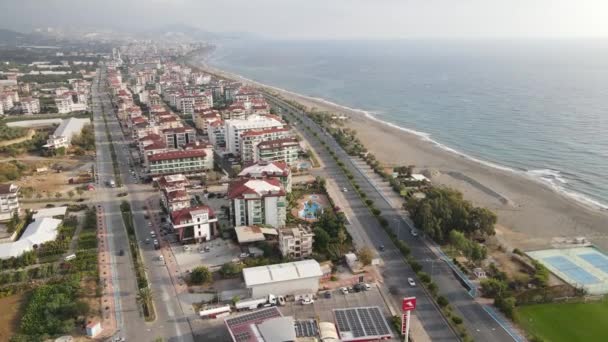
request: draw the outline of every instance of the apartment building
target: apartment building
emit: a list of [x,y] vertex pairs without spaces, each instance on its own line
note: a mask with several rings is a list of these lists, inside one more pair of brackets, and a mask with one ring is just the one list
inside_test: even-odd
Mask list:
[[291,192],[292,186],[292,178],[291,171],[288,164],[283,162],[258,162],[242,169],[238,176],[239,178],[248,179],[254,179],[275,178],[279,180],[287,193]]
[[313,248],[314,234],[309,227],[303,227],[288,228],[283,228],[279,229],[279,249],[283,257],[293,259],[303,259],[312,256]]
[[219,234],[219,230],[217,227],[218,220],[211,208],[205,205],[197,205],[199,206],[189,207],[174,211],[170,215],[172,227],[177,234],[179,242],[196,242],[198,243],[211,240]]
[[191,201],[191,197],[185,189],[161,189],[161,200],[165,208],[170,212],[179,210],[190,207]]
[[0,184],[0,221],[6,221],[11,219],[15,212],[19,213],[20,209],[19,196],[19,192],[20,188],[18,185],[10,183],[12,184]]
[[245,131],[254,130],[278,128],[283,128],[285,124],[276,117],[270,116],[263,116],[253,115],[243,120],[225,120],[225,137],[226,147],[228,151],[236,155],[241,155],[241,149],[240,145],[241,141],[241,136]]
[[269,178],[267,179],[240,179],[232,181],[229,185],[228,192],[228,197],[231,201],[232,210],[231,211],[232,219],[235,227],[253,225],[269,225],[276,228],[284,227],[286,220],[286,192],[279,179]]
[[240,143],[241,159],[244,163],[249,163],[257,161],[257,147],[259,143],[270,140],[274,140],[288,138],[292,137],[293,135],[292,131],[286,127],[279,127],[281,128],[260,129],[244,131],[241,135]]
[[296,138],[283,138],[285,139],[270,140],[261,142],[255,147],[256,152],[255,161],[278,162],[284,162],[290,165],[293,165],[297,163],[299,159],[299,155],[301,148],[300,144]]
[[164,137],[167,147],[171,149],[175,149],[180,148],[187,144],[196,141],[196,130],[191,127],[178,127],[176,128],[171,128],[162,130],[162,136]]
[[26,97],[21,99],[21,108],[23,113],[26,114],[36,114],[40,113],[40,103],[39,99],[30,97]]
[[209,164],[207,160],[208,158],[212,158],[212,156],[208,157],[204,150],[200,149],[193,149],[191,150],[172,151],[156,153],[147,156],[147,163],[146,167],[149,175],[153,177],[170,174],[177,174],[179,173],[193,175],[202,175],[209,169],[205,166]]

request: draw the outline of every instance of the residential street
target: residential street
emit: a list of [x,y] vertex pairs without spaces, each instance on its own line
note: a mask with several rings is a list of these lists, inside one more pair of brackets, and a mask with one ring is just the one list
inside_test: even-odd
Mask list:
[[[144,216],[145,212],[142,208],[147,198],[155,194],[149,184],[138,184],[134,178],[129,176],[130,160],[128,143],[124,139],[102,80],[101,86],[93,85],[93,106],[97,151],[98,182],[97,187],[97,204],[102,205],[106,214],[106,221],[110,240],[109,245],[112,257],[115,296],[117,300],[116,309],[117,324],[120,331],[117,336],[122,336],[128,341],[152,341],[160,336],[166,341],[194,341],[191,329],[183,313],[172,281],[166,266],[157,260],[159,254],[152,246],[140,242],[149,237],[150,228]],[[129,201],[133,211],[137,238],[140,243],[140,248],[153,295],[157,318],[154,322],[145,322],[140,307],[136,302],[137,290],[136,279],[129,249],[127,236],[119,206],[123,200]],[[120,167],[123,188],[108,188],[105,183],[114,177],[112,162],[103,116],[103,110],[105,112]],[[127,192],[129,197],[117,197],[120,192]],[[119,256],[120,249],[124,251],[124,256]],[[106,73],[102,72],[100,77],[103,79]]]

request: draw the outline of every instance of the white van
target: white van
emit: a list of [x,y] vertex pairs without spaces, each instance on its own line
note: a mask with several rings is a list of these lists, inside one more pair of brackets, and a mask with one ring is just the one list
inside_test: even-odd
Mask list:
[[64,259],[64,261],[68,261],[72,260],[76,258],[76,255],[75,254],[71,254],[67,256]]

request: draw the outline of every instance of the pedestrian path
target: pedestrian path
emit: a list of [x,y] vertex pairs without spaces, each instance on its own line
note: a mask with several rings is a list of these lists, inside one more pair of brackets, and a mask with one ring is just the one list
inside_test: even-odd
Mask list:
[[104,209],[99,204],[96,208],[97,224],[98,252],[98,266],[101,285],[103,286],[101,301],[102,321],[101,320],[102,332],[100,338],[108,338],[113,336],[117,332],[116,307],[114,288],[114,284],[111,263],[111,257],[108,242],[107,228],[104,216]]

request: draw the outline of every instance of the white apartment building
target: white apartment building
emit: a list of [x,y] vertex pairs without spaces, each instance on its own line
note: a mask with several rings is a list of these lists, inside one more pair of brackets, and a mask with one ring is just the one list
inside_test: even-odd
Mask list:
[[313,240],[314,234],[309,227],[296,227],[292,228],[283,228],[279,230],[279,248],[283,257],[295,259],[301,259],[311,257],[313,250]]
[[40,113],[40,103],[39,99],[35,98],[28,97],[21,99],[21,104],[22,112],[25,114],[36,114]]
[[177,234],[179,241],[185,242],[193,240],[197,242],[209,241],[218,235],[219,231],[217,227],[218,220],[211,208],[205,205],[200,205],[198,206],[185,208],[174,211],[170,215],[172,226]]
[[284,188],[287,193],[291,192],[292,186],[292,177],[289,165],[283,162],[260,162],[244,168],[237,176],[241,178],[252,179],[275,178],[279,179]]
[[53,134],[51,134],[47,140],[47,144],[43,146],[47,148],[55,149],[63,147],[65,148],[69,147],[72,137],[80,133],[85,125],[91,124],[88,118],[84,119],[78,118],[69,118],[62,121]]
[[301,150],[301,146],[297,139],[293,138],[282,138],[284,139],[271,140],[260,142],[255,148],[256,152],[254,160],[259,161],[273,162],[278,161],[284,162],[290,165],[293,165],[297,163],[299,159],[299,154]]
[[225,134],[226,147],[228,151],[236,155],[241,155],[241,147],[240,149],[241,136],[245,131],[252,130],[279,128],[283,128],[284,123],[275,117],[252,115],[246,119],[240,120],[225,120]]
[[18,185],[10,183],[12,184],[0,184],[0,221],[6,221],[11,219],[15,212],[19,213],[20,208],[19,199],[19,192],[20,188]]
[[293,134],[289,128],[285,127],[275,128],[256,130],[249,130],[242,133],[240,141],[241,160],[245,163],[248,163],[257,161],[257,147],[259,143],[270,140],[289,138],[293,136]]
[[217,120],[219,121],[214,121],[209,123],[208,130],[208,137],[209,141],[214,147],[218,148],[226,146],[226,126],[222,120]]
[[284,226],[286,221],[286,193],[279,179],[270,178],[268,179],[239,179],[231,182],[228,189],[228,198],[231,200],[232,208],[231,214],[235,227],[254,225],[269,225],[275,228],[279,228]]

